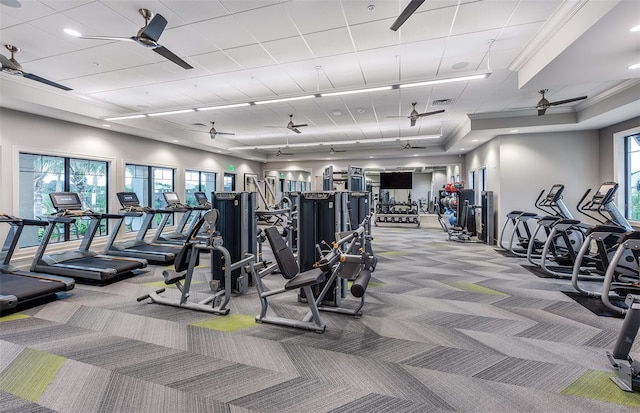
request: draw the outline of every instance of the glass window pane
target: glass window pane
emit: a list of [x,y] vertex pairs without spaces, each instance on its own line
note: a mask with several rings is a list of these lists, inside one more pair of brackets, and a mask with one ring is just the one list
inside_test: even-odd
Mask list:
[[625,215],[627,219],[635,221],[640,221],[640,146],[638,142],[640,139],[640,134],[626,137],[626,179],[625,190],[626,188],[626,208]]

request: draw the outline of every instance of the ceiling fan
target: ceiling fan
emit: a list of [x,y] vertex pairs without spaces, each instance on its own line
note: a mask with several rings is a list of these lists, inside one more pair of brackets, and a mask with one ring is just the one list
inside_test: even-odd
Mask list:
[[[291,130],[296,133],[300,134],[302,132],[297,128],[308,126],[308,124],[294,124],[292,119],[293,117],[293,115],[291,114],[289,115],[290,119],[286,126],[285,127],[290,130]],[[278,127],[276,126],[266,126],[269,127]]]
[[394,22],[390,28],[391,30],[396,31],[400,28],[409,17],[416,11],[418,7],[420,7],[425,0],[411,0],[409,3]]
[[412,146],[408,141],[402,148],[402,150],[419,149],[426,149],[426,147],[422,146]]
[[329,151],[330,156],[331,155],[335,155],[333,154],[339,153],[346,152],[346,150],[335,150],[332,144]]
[[573,102],[582,100],[587,99],[587,96],[583,96],[570,99],[553,102],[549,102],[545,97],[545,93],[548,92],[548,89],[543,89],[538,91],[542,96],[541,100],[537,103],[536,108],[538,111],[538,116],[544,115],[547,109],[553,106],[555,106]]
[[[414,126],[415,126],[417,119],[421,117],[428,116],[436,114],[445,112],[445,109],[430,112],[420,113],[416,110],[416,108],[417,102],[412,102],[413,109],[409,116],[405,116],[410,119],[412,128]],[[406,117],[404,116],[387,116],[390,117]]]
[[46,79],[31,73],[25,72],[20,64],[14,57],[15,53],[19,53],[20,48],[9,44],[5,44],[5,48],[11,52],[11,59],[3,55],[0,55],[1,71],[12,75],[21,76],[28,79],[33,80],[67,91],[72,90],[71,88],[65,86]]
[[155,14],[147,9],[141,8],[139,12],[145,20],[145,26],[139,29],[135,36],[127,37],[95,36],[86,36],[72,30],[66,29],[66,33],[81,39],[109,40],[126,41],[136,42],[144,47],[149,48],[169,60],[185,69],[193,69],[193,67],[172,52],[157,42],[163,32],[167,24],[167,20],[159,14]]
[[282,156],[280,155],[291,156],[295,154],[291,153],[286,153],[282,152],[280,148],[279,148],[276,154],[276,156]]
[[212,121],[211,124],[212,126],[209,132],[211,139],[216,139],[214,138],[218,135],[235,135],[235,133],[233,132],[227,132],[217,131],[214,126],[215,122]]

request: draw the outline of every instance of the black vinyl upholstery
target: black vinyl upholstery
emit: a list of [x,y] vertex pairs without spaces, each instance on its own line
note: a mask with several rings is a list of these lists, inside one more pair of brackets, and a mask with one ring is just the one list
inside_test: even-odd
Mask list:
[[293,279],[299,272],[299,268],[297,262],[293,253],[284,240],[276,227],[269,227],[265,229],[265,233],[270,244],[280,271],[284,278],[289,279]]

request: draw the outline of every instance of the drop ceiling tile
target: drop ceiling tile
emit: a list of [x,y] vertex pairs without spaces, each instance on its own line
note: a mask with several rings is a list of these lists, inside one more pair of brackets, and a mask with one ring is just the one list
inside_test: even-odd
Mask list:
[[416,13],[401,27],[401,37],[403,44],[432,39],[444,38],[448,36],[455,15],[456,7],[444,7],[446,8],[437,9]]
[[[476,33],[471,33],[463,35],[453,36],[448,39],[445,52],[442,57],[442,62],[438,74],[440,76],[451,75],[463,72],[472,72],[478,70],[485,70],[488,68],[486,58],[489,48],[488,39],[495,39],[499,33],[499,30],[493,30]],[[459,69],[453,68],[454,64],[469,63],[466,67]]]
[[55,9],[44,2],[38,1],[25,1],[23,0],[20,7],[15,8],[2,5],[1,7],[2,15],[2,25],[6,28],[4,18],[6,16],[23,21],[29,21],[55,13]]
[[348,53],[353,53],[354,51],[350,36],[348,30],[345,28],[340,28],[317,33],[312,33],[304,35],[306,41],[315,57],[333,56]]
[[563,2],[560,0],[526,0],[518,2],[515,11],[508,22],[509,26],[525,24],[535,22],[543,22],[547,20]]
[[248,45],[256,43],[256,41],[251,34],[240,25],[234,16],[224,16],[217,18],[208,20],[192,24],[192,27],[211,42],[221,49],[225,49]]
[[255,44],[253,45],[243,46],[226,50],[227,55],[238,63],[242,68],[249,69],[277,64],[274,60],[260,45]]
[[208,53],[219,50],[217,46],[209,42],[207,38],[202,35],[190,26],[187,25],[166,30],[158,42],[173,52],[173,53],[186,60],[186,56],[191,56]]
[[[88,36],[102,36],[127,37],[135,36],[140,28],[144,26],[144,20],[135,7],[129,4],[125,14],[121,14],[101,2],[91,2],[78,7],[65,11],[64,15],[75,22],[75,25],[68,27]],[[78,39],[73,39],[86,43],[85,47],[89,47],[96,42],[100,42],[100,40]],[[129,3],[127,2],[115,2],[118,3]],[[60,30],[64,29],[65,27],[60,28]]]
[[435,77],[437,74],[438,67],[443,51],[446,46],[446,39],[437,39],[433,40],[406,44],[401,45],[401,81],[405,82]]
[[[62,11],[84,5],[86,2],[86,0],[57,0],[55,1],[50,1],[46,2],[46,6],[56,11]],[[33,1],[29,1],[29,3],[34,3]],[[4,10],[3,12],[3,19],[4,17]]]
[[344,16],[338,2],[328,2],[325,0],[310,0],[306,1],[287,2],[282,4],[284,10],[295,23],[295,24],[302,34],[306,34],[334,29],[346,26]]
[[366,86],[360,66],[356,54],[347,54],[347,55],[327,57],[320,59],[318,59],[323,71],[336,89],[352,88],[357,87],[362,87]]
[[219,1],[213,0],[202,1],[200,0],[164,0],[163,4],[187,23],[194,23],[210,19],[228,15],[229,13],[228,9],[222,5]]
[[248,11],[236,14],[235,16],[240,24],[256,38],[262,42],[295,36],[299,34],[291,19],[289,19],[282,7],[278,4]]
[[498,2],[483,2],[469,3],[461,5],[457,14],[451,33],[453,35],[484,31],[494,29],[498,29],[504,26],[518,3],[497,1]]
[[283,72],[288,74],[305,92],[315,92],[333,89],[323,72],[315,69],[320,63],[316,60],[305,60],[305,61],[282,64],[278,66]]
[[253,79],[245,73],[239,74],[229,73],[217,76],[217,78],[225,82],[239,90],[244,96],[244,100],[270,99],[274,97],[273,91],[269,90],[264,84],[254,78]]
[[19,47],[21,51],[15,55],[15,59],[22,63],[58,54],[72,51],[76,46],[61,39],[43,30],[36,24],[21,24],[1,30],[2,40],[2,46],[0,53],[10,57],[10,54],[4,45],[9,44]]
[[388,84],[397,83],[399,80],[399,63],[398,58],[400,47],[387,47],[384,48],[359,52],[357,55],[366,83],[370,85],[383,83]]
[[[135,2],[116,0],[100,0],[100,2],[104,4],[115,12],[130,20],[131,22],[136,24],[140,27],[144,27],[144,20],[138,10],[141,8],[146,8],[152,13],[162,15],[167,21],[167,29],[182,25],[187,23],[169,8],[165,5],[163,1],[153,0],[139,0]],[[203,3],[201,7],[206,7],[206,2],[201,2]]]
[[389,26],[393,23],[393,19],[387,19],[355,25],[350,28],[356,49],[357,51],[362,51],[384,47],[398,45],[400,42],[400,33],[389,30]]
[[298,84],[290,77],[282,73],[282,70],[276,66],[271,66],[252,70],[251,69],[250,75],[255,79],[262,83],[277,95],[284,96],[296,95],[304,92]]
[[[389,24],[389,27],[401,12],[403,7],[401,3],[405,3],[407,2],[393,1],[379,1],[375,2],[351,1],[342,1],[341,4],[344,9],[344,13],[349,24],[353,25],[376,20],[392,19],[392,23]],[[375,6],[373,10],[369,10],[369,7],[372,3]]]
[[211,74],[217,74],[230,72],[243,69],[223,51],[217,51],[201,55],[192,56],[188,59],[209,72]]
[[263,42],[262,45],[276,60],[279,64],[307,60],[313,58],[313,55],[301,36],[295,36],[284,39],[276,40],[268,42]]
[[279,3],[279,0],[244,0],[240,1],[236,0],[220,0],[220,3],[232,13],[238,13],[250,10],[263,8],[275,4]]

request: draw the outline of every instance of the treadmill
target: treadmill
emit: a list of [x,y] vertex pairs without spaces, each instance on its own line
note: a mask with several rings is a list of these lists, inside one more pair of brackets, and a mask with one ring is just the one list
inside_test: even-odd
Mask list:
[[[103,281],[126,274],[138,269],[145,268],[148,262],[144,259],[139,259],[98,254],[89,249],[102,220],[107,219],[124,219],[119,215],[96,213],[89,210],[83,210],[79,194],[72,192],[56,192],[48,194],[57,213],[48,218],[50,223],[45,232],[31,266],[31,271],[94,280]],[[57,224],[70,224],[81,218],[89,218],[89,223],[78,250],[66,251],[57,253],[45,254],[50,239]]]
[[[118,213],[123,219],[117,220],[108,239],[103,253],[113,256],[138,258],[145,259],[150,263],[162,265],[169,265],[173,263],[181,247],[177,245],[167,245],[153,244],[145,241],[145,237],[148,230],[151,226],[156,213],[172,213],[169,211],[152,209],[145,207],[141,207],[136,193],[132,192],[120,192],[116,194],[122,207]],[[140,217],[144,216],[142,224],[134,240],[130,240],[119,242],[115,242],[116,237],[121,227],[125,217]]]
[[16,267],[12,266],[10,262],[23,230],[25,226],[48,226],[46,222],[38,220],[22,219],[6,215],[0,213],[0,221],[9,224],[11,228],[6,238],[0,253],[0,313],[7,310],[13,309],[26,303],[32,303],[38,300],[55,296],[56,292],[68,291],[74,289],[75,281],[69,278],[20,270]]
[[176,227],[175,231],[164,233],[164,229],[172,213],[166,213],[159,224],[155,234],[151,242],[156,243],[178,245],[182,246],[185,243],[189,241],[189,234],[195,225],[199,220],[203,212],[211,209],[211,204],[207,202],[208,206],[204,204],[197,198],[200,205],[194,206],[190,206],[182,203],[176,192],[164,192],[163,195],[167,206],[165,211],[172,212],[179,212],[183,214]]

